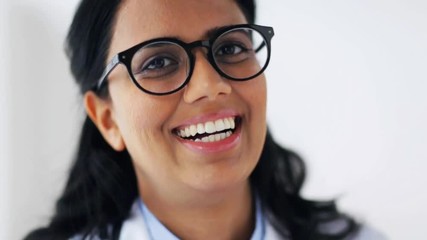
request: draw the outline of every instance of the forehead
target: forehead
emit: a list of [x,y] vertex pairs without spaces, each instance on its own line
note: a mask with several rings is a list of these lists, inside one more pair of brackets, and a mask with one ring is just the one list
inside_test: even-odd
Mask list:
[[246,22],[245,17],[234,0],[124,0],[117,13],[110,49],[110,57],[115,54],[139,43],[153,38],[162,37],[178,37],[184,41],[192,41],[204,38],[207,32],[212,29],[223,26],[242,23]]

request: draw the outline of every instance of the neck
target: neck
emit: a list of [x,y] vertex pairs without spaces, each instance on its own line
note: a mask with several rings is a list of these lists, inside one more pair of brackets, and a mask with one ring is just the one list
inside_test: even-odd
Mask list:
[[249,239],[252,234],[255,224],[254,202],[253,202],[249,183],[245,183],[240,186],[221,193],[203,193],[198,197],[193,196],[187,201],[175,201],[169,198],[160,197],[152,193],[139,192],[146,205],[150,210],[159,220],[163,224],[180,239],[192,240],[193,239]]

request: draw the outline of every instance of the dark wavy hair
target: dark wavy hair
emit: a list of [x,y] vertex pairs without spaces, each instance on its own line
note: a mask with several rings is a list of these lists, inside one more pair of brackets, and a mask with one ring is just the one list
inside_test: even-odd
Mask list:
[[[48,226],[33,231],[24,239],[31,240],[67,239],[77,234],[86,237],[97,235],[102,239],[118,239],[122,224],[128,216],[132,204],[138,196],[136,178],[131,159],[127,151],[117,152],[108,145],[92,121],[86,116],[83,126],[76,156],[64,190],[56,204],[55,212]],[[264,211],[272,224],[282,236],[297,240],[316,239],[343,239],[357,231],[358,225],[353,219],[337,211],[334,201],[324,202],[307,201],[300,197],[300,193],[305,177],[305,165],[297,154],[278,145],[268,131],[260,159],[250,178],[251,187],[260,197]],[[121,0],[82,0],[75,15],[67,37],[66,51],[71,63],[71,70],[82,94],[90,90],[101,75],[105,65],[107,53],[109,48],[116,14],[120,6]],[[250,24],[255,22],[255,0],[236,0]],[[332,231],[325,230],[325,226],[338,221],[345,223],[342,228]]]

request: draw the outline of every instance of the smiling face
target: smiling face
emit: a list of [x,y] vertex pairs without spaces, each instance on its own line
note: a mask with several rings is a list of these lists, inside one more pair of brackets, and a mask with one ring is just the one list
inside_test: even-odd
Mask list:
[[[221,191],[247,185],[249,176],[258,162],[266,134],[266,82],[263,74],[251,80],[242,82],[232,81],[221,77],[208,62],[205,48],[196,48],[192,51],[196,59],[193,73],[189,83],[181,90],[173,94],[162,96],[150,95],[139,90],[129,78],[127,71],[123,65],[117,66],[108,78],[110,96],[108,100],[102,100],[91,94],[86,95],[86,108],[107,141],[117,150],[126,148],[130,154],[136,169],[139,187],[144,194],[162,194],[176,197],[191,191],[204,193]],[[246,23],[245,17],[235,2],[231,0],[125,0],[118,11],[108,58],[141,42],[160,37],[174,37],[186,42],[207,39],[208,32],[219,27]]]

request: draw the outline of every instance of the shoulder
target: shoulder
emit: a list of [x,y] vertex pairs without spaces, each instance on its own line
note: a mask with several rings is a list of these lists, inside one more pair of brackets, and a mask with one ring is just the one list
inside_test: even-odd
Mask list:
[[100,237],[95,234],[94,235],[90,235],[85,237],[79,234],[77,235],[76,235],[68,239],[69,240],[103,240]]
[[[146,229],[146,224],[142,215],[139,209],[138,201],[135,201],[131,208],[129,217],[123,223],[120,233],[119,240],[143,240],[148,239],[148,235]],[[103,240],[95,234],[86,237],[84,237],[81,235],[76,235],[67,240]]]
[[[384,234],[368,225],[362,224],[356,232],[350,236],[344,239],[345,240],[388,240],[388,239]],[[274,227],[273,227],[268,219],[265,220],[266,225],[265,232],[265,240],[289,240],[292,238],[285,238],[280,235]],[[343,226],[328,226],[329,231],[334,231]]]
[[377,230],[367,225],[361,225],[359,231],[357,232],[352,236],[345,240],[387,240],[388,238],[383,234]]
[[148,235],[145,221],[139,208],[140,206],[136,200],[132,205],[129,218],[123,223],[121,231],[119,240],[143,240],[148,239]]

